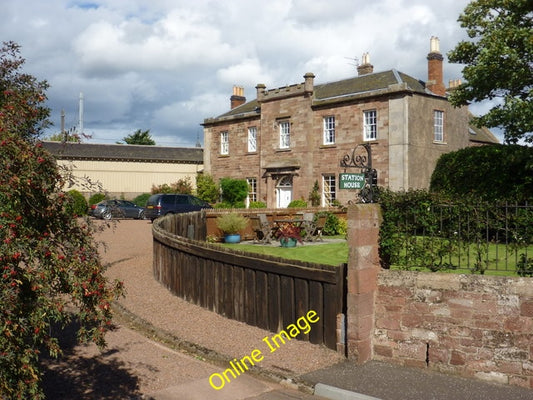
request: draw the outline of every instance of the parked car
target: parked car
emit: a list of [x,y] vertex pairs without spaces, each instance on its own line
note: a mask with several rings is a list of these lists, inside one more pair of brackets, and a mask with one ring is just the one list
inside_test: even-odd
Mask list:
[[145,219],[144,208],[136,205],[132,202],[123,200],[104,200],[91,207],[91,215],[97,218],[108,220],[112,218],[124,218]]
[[157,194],[150,196],[146,204],[145,211],[145,216],[152,221],[161,216],[169,214],[189,212],[194,211],[198,211],[205,208],[212,208],[208,203],[194,196],[186,194]]

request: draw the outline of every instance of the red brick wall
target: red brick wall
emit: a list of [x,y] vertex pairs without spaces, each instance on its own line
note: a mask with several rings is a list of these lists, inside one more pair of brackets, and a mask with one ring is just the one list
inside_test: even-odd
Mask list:
[[533,283],[531,279],[506,277],[424,273],[382,270],[380,274],[375,309],[375,327],[373,345],[374,359],[397,363],[408,366],[425,367],[440,371],[497,382],[533,388]]

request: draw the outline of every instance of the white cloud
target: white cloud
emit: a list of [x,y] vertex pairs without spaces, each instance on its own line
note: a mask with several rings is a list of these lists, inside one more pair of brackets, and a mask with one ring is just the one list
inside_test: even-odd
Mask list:
[[[92,1],[62,0],[4,0],[0,37],[22,44],[22,54],[27,60],[26,71],[50,83],[49,104],[58,130],[60,109],[65,107],[68,122],[77,123],[79,91],[85,94],[85,126],[95,133],[95,140],[113,143],[138,129],[150,129],[154,137],[175,143],[194,143],[203,119],[228,111],[232,85],[245,86],[245,96],[250,100],[255,97],[255,86],[260,82],[271,88],[301,82],[306,71],[315,73],[317,84],[356,75],[353,59],[369,51],[375,72],[394,68],[420,79],[426,79],[429,38],[433,35],[440,36],[443,55],[466,35],[455,21],[469,0],[443,0],[436,2],[421,0],[376,0],[372,2],[356,2],[352,0],[273,0],[266,2],[255,0],[212,1],[158,0],[96,0]],[[461,66],[445,64],[445,80],[460,77]]]
[[215,28],[205,25],[198,15],[185,14],[183,10],[175,10],[163,19],[150,26],[137,19],[125,21],[119,24],[112,24],[107,21],[100,21],[92,24],[84,30],[74,42],[74,49],[81,59],[82,69],[92,75],[100,75],[108,73],[122,73],[132,71],[143,71],[172,70],[179,72],[183,66],[194,65],[219,65],[234,54],[234,50],[227,44],[221,42],[219,33]]

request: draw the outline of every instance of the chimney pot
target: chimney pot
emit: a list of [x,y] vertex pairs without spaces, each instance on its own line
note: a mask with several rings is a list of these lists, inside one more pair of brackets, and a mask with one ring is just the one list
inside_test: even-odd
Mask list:
[[357,67],[358,75],[359,76],[360,76],[373,73],[373,66],[370,62],[370,57],[368,52],[364,52],[362,56],[362,64]]
[[433,35],[430,39],[430,53],[440,53],[440,41],[438,37],[434,36]]
[[244,88],[239,86],[233,86],[233,93],[231,97],[230,96],[231,109],[233,109],[245,103],[246,102],[246,98],[244,96]]

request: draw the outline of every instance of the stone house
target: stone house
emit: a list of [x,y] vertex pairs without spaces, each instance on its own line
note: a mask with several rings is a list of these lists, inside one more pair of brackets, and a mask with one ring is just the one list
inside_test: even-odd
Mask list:
[[293,199],[307,199],[315,182],[319,183],[323,207],[337,200],[344,204],[356,197],[356,192],[339,187],[339,173],[360,171],[342,168],[339,162],[362,144],[370,144],[373,169],[377,170],[377,184],[396,190],[428,188],[431,175],[437,160],[441,154],[469,146],[473,135],[478,142],[498,142],[490,132],[473,131],[469,126],[470,116],[467,107],[454,108],[447,99],[443,76],[443,57],[439,50],[439,38],[432,37],[428,56],[428,80],[424,82],[394,69],[381,72],[374,72],[368,54],[364,54],[357,77],[323,84],[315,84],[313,73],[305,73],[304,82],[274,89],[267,89],[264,84],[257,84],[257,99],[247,102],[241,87],[235,87],[231,99],[231,110],[217,117],[204,119],[204,171],[217,179],[225,177],[247,179],[250,185],[249,201],[264,201],[271,208],[286,207]]
[[[189,178],[194,188],[197,173],[203,171],[203,148],[191,148],[133,145],[73,143],[67,143],[44,141],[43,145],[57,160],[58,164],[71,169],[74,177],[80,178],[87,177],[93,182],[99,182],[111,197],[132,199],[143,193],[149,193],[153,185],[170,184],[182,179]],[[78,179],[70,189],[76,189],[88,197],[95,193],[82,184],[83,180]]]

